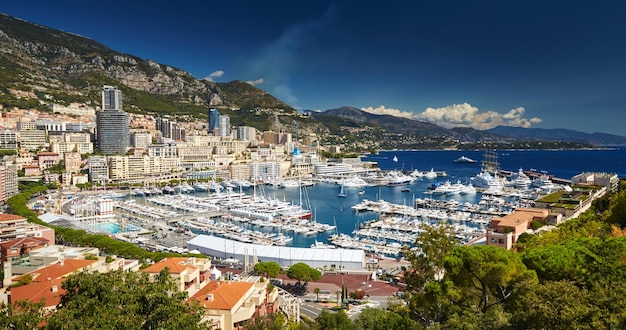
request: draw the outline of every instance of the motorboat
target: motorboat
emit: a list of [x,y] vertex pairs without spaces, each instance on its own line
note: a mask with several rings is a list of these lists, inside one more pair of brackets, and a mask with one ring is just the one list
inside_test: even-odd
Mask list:
[[345,192],[344,187],[345,186],[341,185],[340,191],[337,196],[340,197],[346,197],[346,193]]
[[465,156],[461,156],[453,161],[455,163],[465,163],[467,164],[472,163],[477,163],[477,161]]

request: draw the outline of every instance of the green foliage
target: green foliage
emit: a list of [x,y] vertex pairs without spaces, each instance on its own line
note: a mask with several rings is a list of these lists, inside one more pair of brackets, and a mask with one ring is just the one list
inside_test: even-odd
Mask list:
[[400,329],[409,330],[420,329],[419,325],[414,321],[409,318],[400,315],[394,312],[381,309],[371,308],[365,308],[354,321],[355,328],[358,329],[385,330],[393,330]]
[[36,329],[43,320],[43,313],[42,308],[45,302],[35,303],[23,300],[24,301],[19,301],[13,305],[9,305],[2,303],[0,306],[0,328],[3,329],[24,329],[22,330]]
[[281,268],[279,264],[273,261],[269,261],[271,262],[258,262],[258,263],[254,265],[254,269],[255,273],[267,276],[271,278],[276,277],[280,274]]
[[287,324],[287,320],[286,316],[282,313],[274,313],[261,316],[245,322],[244,327],[245,330],[283,330]]
[[323,310],[320,314],[316,319],[316,323],[314,324],[313,329],[326,330],[348,330],[355,329],[354,323],[351,321],[345,313],[341,311],[333,313]]
[[304,282],[319,280],[321,277],[321,273],[319,270],[315,269],[304,263],[297,263],[292,265],[287,272],[287,276],[292,279],[295,279],[299,281],[306,281]]
[[626,313],[624,308],[626,304],[626,287],[623,281],[613,283],[603,282],[592,291],[571,281],[563,280],[561,281],[546,281],[540,284],[525,285],[512,306],[512,321],[518,328],[531,329],[622,329],[626,323]]
[[440,274],[444,268],[445,259],[459,243],[454,234],[452,227],[444,224],[433,226],[426,224],[421,225],[422,233],[416,238],[415,245],[419,247],[421,251],[406,251],[405,258],[411,262],[411,268],[405,273],[405,282],[407,283],[409,290],[419,292],[427,282],[435,280]]
[[135,272],[114,271],[109,273],[93,273],[81,272],[67,278],[63,283],[63,287],[66,291],[61,300],[61,308],[47,319],[48,323],[47,329],[112,329],[119,328],[122,324],[125,329],[208,329],[207,325],[200,323],[205,310],[198,303],[186,303],[187,293],[177,291],[173,280],[168,273],[164,271],[151,282],[147,273]]
[[622,281],[626,276],[626,236],[606,239],[596,238],[577,238],[568,240],[557,245],[548,245],[527,250],[521,254],[521,258],[528,268],[536,271],[540,279],[555,281],[565,280],[592,288],[599,281]]
[[498,247],[482,245],[468,247],[464,246],[457,247],[445,261],[446,277],[452,281],[454,285],[463,291],[464,299],[471,305],[477,306],[478,311],[485,313],[495,305],[503,303],[512,297],[517,290],[516,284],[526,281],[533,283],[537,281],[537,274],[533,271],[527,269],[518,254]]

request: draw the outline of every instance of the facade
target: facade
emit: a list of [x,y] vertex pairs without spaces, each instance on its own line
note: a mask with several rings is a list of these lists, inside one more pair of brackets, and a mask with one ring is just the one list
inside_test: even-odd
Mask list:
[[175,162],[167,161],[161,157],[154,157],[146,155],[133,155],[129,156],[110,156],[108,160],[109,174],[109,179],[114,182],[128,181],[133,182],[142,182],[151,178],[158,178],[166,174],[170,174],[179,169],[170,167]]
[[230,166],[231,176],[232,179],[239,179],[250,180],[251,175],[250,166],[249,164],[235,164]]
[[81,154],[89,154],[93,153],[93,145],[90,134],[82,132],[65,132],[61,138],[50,138],[50,151],[62,154],[66,152],[77,152]]
[[148,273],[151,279],[159,275],[161,271],[167,268],[169,272],[176,284],[177,289],[181,292],[186,291],[191,296],[197,292],[210,281],[211,260],[208,258],[202,258],[190,257],[188,258],[175,257],[171,258],[166,258],[142,270],[144,272]]
[[10,241],[18,238],[35,237],[40,237],[45,239],[49,242],[54,242],[54,229],[28,222],[25,218],[10,214],[0,214],[0,242]]
[[34,250],[46,247],[51,243],[48,240],[41,237],[26,237],[22,238],[17,238],[13,240],[0,243],[0,260],[3,262],[17,258],[19,258],[33,250]]
[[44,170],[53,166],[57,165],[60,161],[61,159],[58,153],[50,152],[38,152],[37,155],[38,163],[41,170]]
[[230,136],[230,117],[226,115],[219,115],[218,122],[218,136],[223,137]]
[[81,154],[76,152],[67,152],[63,154],[64,165],[67,172],[72,173],[79,173],[80,171],[81,164],[82,160],[81,158]]
[[148,132],[132,132],[130,136],[130,145],[134,148],[148,149],[148,148],[152,142],[152,135]]
[[610,191],[614,193],[618,191],[619,187],[619,178],[617,174],[613,173],[603,173],[585,172],[587,173],[582,173],[575,176],[571,178],[572,184],[587,185],[598,185],[606,187]]
[[43,130],[31,129],[33,130],[19,130],[18,136],[18,140],[19,148],[27,150],[35,150],[47,147],[46,136],[46,132]]
[[155,124],[156,129],[162,133],[162,137],[165,138],[171,139],[175,141],[184,141],[186,137],[186,133],[184,128],[180,127],[176,122],[173,122],[168,119],[157,117]]
[[244,282],[232,281],[228,282],[218,281],[212,281],[200,291],[192,296],[190,300],[196,301],[206,309],[203,321],[210,321],[213,329],[229,330],[236,329],[242,329],[245,323],[250,320],[257,317],[276,312],[278,309],[278,290],[274,289],[270,292],[268,286],[269,281],[261,282]]
[[280,162],[254,162],[250,164],[250,179],[254,182],[272,182],[277,180],[280,178],[281,168]]
[[218,109],[212,108],[211,107],[208,111],[208,127],[207,129],[209,134],[214,136],[218,136],[219,120],[220,115]]
[[122,103],[122,92],[115,86],[104,85],[102,95],[102,110],[109,110],[122,111],[123,108]]
[[103,183],[107,183],[109,179],[109,169],[107,159],[105,156],[92,156],[88,158],[89,177],[89,181]]
[[54,121],[46,119],[42,119],[40,120],[36,120],[35,124],[37,129],[46,131],[47,132],[62,132],[66,131],[66,124],[67,123],[63,122]]
[[174,143],[167,144],[153,144],[148,147],[148,154],[149,156],[169,158],[178,158],[177,149],[177,145]]
[[2,129],[4,130],[0,130],[0,149],[9,149],[13,150],[17,149],[17,132],[13,130],[7,129]]
[[243,141],[252,141],[256,140],[256,132],[257,132],[256,128],[247,126],[238,126],[236,130],[236,138]]
[[100,151],[105,154],[117,154],[121,155],[125,154],[130,145],[129,140],[129,115],[122,110],[122,93],[116,87],[110,86],[105,86],[102,95],[102,102],[103,111],[98,112],[96,117],[97,131],[97,140]]
[[511,213],[502,217],[496,217],[492,218],[491,223],[486,232],[486,244],[505,248],[510,250],[518,239],[521,234],[529,230],[531,221],[535,220],[547,222],[560,223],[560,215],[551,215],[549,210],[538,208],[517,208]]
[[17,166],[12,164],[4,164],[0,166],[0,203],[4,204],[10,198],[18,194],[19,192],[18,187],[18,183]]

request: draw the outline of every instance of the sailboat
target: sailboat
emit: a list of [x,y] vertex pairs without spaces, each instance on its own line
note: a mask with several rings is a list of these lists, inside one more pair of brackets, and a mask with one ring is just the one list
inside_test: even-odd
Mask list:
[[339,194],[338,192],[338,197],[346,197],[346,194],[344,190],[344,185],[341,185],[341,188]]

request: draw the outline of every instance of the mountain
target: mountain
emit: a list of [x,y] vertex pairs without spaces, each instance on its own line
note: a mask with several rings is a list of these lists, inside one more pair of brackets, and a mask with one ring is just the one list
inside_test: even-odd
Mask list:
[[[71,102],[83,103],[89,106],[98,107],[101,101],[100,93],[103,85],[115,85],[124,93],[124,107],[125,111],[158,114],[176,114],[179,118],[184,116],[205,117],[209,106],[226,110],[239,109],[269,108],[293,116],[298,111],[264,91],[243,82],[218,83],[197,79],[184,70],[113,50],[91,39],[72,33],[68,33],[32,23],[0,13],[0,103],[7,107],[38,108],[45,111],[51,103],[66,105]],[[253,112],[242,111],[241,116],[256,116]]]
[[407,118],[397,117],[389,115],[382,115],[372,114],[353,107],[345,106],[335,109],[326,110],[321,114],[328,116],[334,116],[350,120],[358,123],[378,126],[393,132],[405,134],[432,135],[456,136],[455,132],[431,123],[413,120]]
[[504,136],[508,136],[517,139],[533,140],[554,141],[576,142],[587,143],[598,146],[615,146],[626,145],[626,137],[603,133],[588,133],[566,129],[553,129],[531,128],[527,128],[503,126],[499,126],[486,131],[487,132]]

